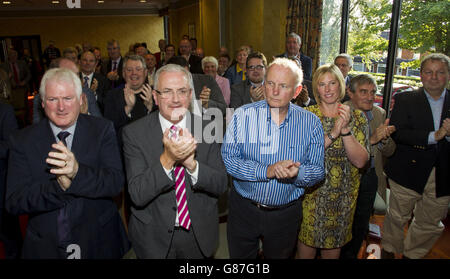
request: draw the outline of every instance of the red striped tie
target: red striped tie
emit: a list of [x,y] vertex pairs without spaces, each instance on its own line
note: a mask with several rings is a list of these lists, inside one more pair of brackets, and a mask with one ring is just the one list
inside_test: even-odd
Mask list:
[[[184,167],[180,165],[176,166],[174,171],[175,175],[175,186],[177,206],[177,211],[179,223],[180,226],[185,228],[185,229],[189,230],[191,223],[189,212],[187,204],[186,194],[185,177]],[[172,125],[171,129],[173,132],[171,135],[172,139],[177,137],[177,127],[174,125]]]

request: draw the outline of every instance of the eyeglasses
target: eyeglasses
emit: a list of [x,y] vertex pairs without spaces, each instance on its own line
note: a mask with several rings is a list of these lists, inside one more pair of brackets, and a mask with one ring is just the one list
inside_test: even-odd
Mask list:
[[165,89],[161,91],[155,89],[156,92],[161,95],[161,98],[166,99],[174,97],[173,96],[176,91],[177,97],[182,98],[186,98],[191,91],[191,89],[183,88],[180,89],[176,89],[178,90],[174,91],[170,89]]
[[261,65],[257,65],[255,66],[248,66],[247,69],[249,71],[257,70],[261,70],[265,68],[265,66]]

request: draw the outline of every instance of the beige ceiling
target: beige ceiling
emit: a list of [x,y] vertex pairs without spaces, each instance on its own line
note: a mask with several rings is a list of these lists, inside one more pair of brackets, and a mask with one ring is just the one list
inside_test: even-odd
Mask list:
[[0,11],[28,11],[32,10],[36,11],[41,10],[72,10],[67,7],[67,2],[74,2],[72,3],[80,2],[81,6],[81,10],[90,9],[108,9],[106,10],[115,9],[162,9],[168,7],[171,2],[177,2],[172,0],[148,0],[144,3],[142,3],[138,0],[104,0],[104,3],[100,3],[96,0],[59,0],[60,4],[53,4],[51,0],[5,0],[12,3],[7,5],[3,4],[4,0],[0,0]]

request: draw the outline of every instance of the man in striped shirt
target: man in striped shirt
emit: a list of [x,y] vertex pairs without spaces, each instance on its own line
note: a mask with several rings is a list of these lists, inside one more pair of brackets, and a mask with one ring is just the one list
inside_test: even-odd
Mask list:
[[262,239],[264,258],[289,258],[294,251],[301,214],[301,198],[306,188],[317,184],[324,176],[324,142],[323,129],[319,118],[290,102],[294,98],[301,92],[303,75],[302,70],[291,60],[284,58],[277,58],[268,67],[265,86],[265,100],[244,105],[236,110],[228,127],[222,147],[222,155],[227,171],[233,178],[233,186],[230,194],[229,205],[228,228],[227,232],[230,258],[256,258],[259,247],[259,240]]

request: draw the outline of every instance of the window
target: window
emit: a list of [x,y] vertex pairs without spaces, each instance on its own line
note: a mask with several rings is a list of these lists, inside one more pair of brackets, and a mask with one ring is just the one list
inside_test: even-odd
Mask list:
[[340,0],[323,0],[322,23],[322,36],[320,48],[320,65],[334,62],[334,58],[339,54],[339,51],[341,23],[342,1]]

